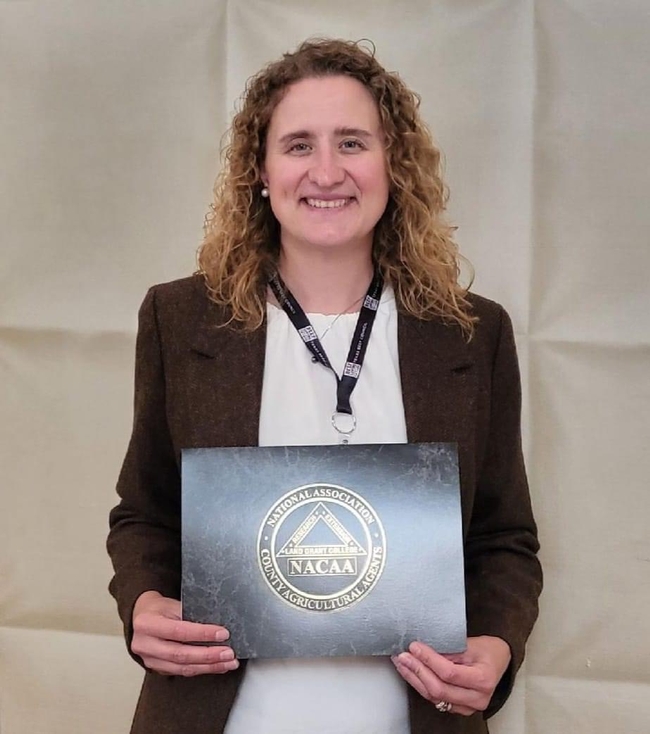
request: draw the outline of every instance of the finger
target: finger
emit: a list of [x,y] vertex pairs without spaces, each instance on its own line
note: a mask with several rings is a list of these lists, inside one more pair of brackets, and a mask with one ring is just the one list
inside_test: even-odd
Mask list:
[[151,637],[134,637],[131,648],[135,653],[144,659],[149,658],[164,660],[179,666],[188,665],[209,665],[232,660],[236,657],[232,648],[225,646],[213,646],[207,647],[178,643]]
[[417,675],[398,658],[394,658],[393,662],[400,676],[408,683],[424,698],[428,700],[432,699],[426,687]]
[[409,652],[418,660],[437,675],[444,683],[455,686],[472,690],[483,690],[485,682],[481,671],[472,667],[455,663],[423,643],[415,642],[409,646]]
[[134,620],[134,630],[138,633],[157,638],[187,643],[191,642],[216,643],[225,641],[230,637],[227,629],[218,625],[204,624],[166,618],[155,614],[143,613]]
[[[450,709],[449,709],[444,713],[451,714],[455,714],[463,716],[471,716],[479,712],[475,709],[457,704],[452,704]],[[434,702],[434,706],[437,702]]]
[[223,662],[206,665],[179,665],[166,660],[157,659],[152,657],[143,660],[147,668],[164,675],[171,675],[187,677],[194,677],[199,675],[214,674],[223,674],[239,668],[239,661],[235,659]]
[[466,707],[472,710],[484,710],[487,706],[489,699],[484,693],[460,686],[450,684],[445,681],[420,660],[409,653],[402,653],[397,657],[398,661],[413,673],[419,679],[426,689],[425,698],[434,702],[443,700],[462,707]]
[[[427,688],[420,678],[410,669],[398,661],[394,661],[396,669],[405,681],[409,684],[424,698],[435,704],[442,700],[449,700],[440,698],[436,699],[430,694]],[[476,713],[476,709],[457,703],[452,703],[452,708],[446,713],[455,713],[460,715],[469,716]]]
[[455,654],[443,654],[443,657],[454,664],[463,665],[471,664],[472,660],[467,657],[466,653],[457,653]]

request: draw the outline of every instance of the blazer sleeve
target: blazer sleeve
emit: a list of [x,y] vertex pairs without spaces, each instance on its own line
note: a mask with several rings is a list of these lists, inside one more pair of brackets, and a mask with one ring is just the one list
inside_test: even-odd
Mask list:
[[512,324],[506,312],[500,308],[500,319],[492,366],[489,403],[489,429],[482,465],[478,467],[477,484],[473,510],[465,545],[468,632],[469,636],[490,635],[504,639],[511,647],[512,661],[495,692],[485,715],[489,717],[498,711],[505,702],[513,686],[515,675],[523,660],[526,642],[538,614],[538,600],[542,586],[542,572],[537,556],[539,548],[536,525],[533,516],[521,445],[521,384]]
[[[133,634],[132,613],[135,602],[144,591],[155,590],[168,597],[180,598],[181,541],[180,536],[180,474],[171,439],[166,416],[165,379],[160,336],[157,320],[155,289],[150,289],[140,309],[136,351],[133,430],[117,485],[120,502],[110,513],[107,547],[115,571],[108,589],[117,601],[129,652]],[[142,661],[131,653],[137,663]]]

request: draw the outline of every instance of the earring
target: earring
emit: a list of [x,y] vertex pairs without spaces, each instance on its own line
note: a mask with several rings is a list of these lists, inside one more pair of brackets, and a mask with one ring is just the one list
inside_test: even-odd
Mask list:
[[260,193],[263,198],[268,198],[269,196],[269,190],[266,186],[262,188]]

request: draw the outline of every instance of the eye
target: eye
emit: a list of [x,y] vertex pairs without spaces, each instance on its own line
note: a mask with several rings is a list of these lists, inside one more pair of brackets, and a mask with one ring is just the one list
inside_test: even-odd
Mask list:
[[288,149],[288,153],[303,154],[309,152],[310,147],[307,143],[303,142],[294,142]]
[[357,139],[348,139],[341,142],[341,149],[351,151],[362,150],[366,148],[361,141]]

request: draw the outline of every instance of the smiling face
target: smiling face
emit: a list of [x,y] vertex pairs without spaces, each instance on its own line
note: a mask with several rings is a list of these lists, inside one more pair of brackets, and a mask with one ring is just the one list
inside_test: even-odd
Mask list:
[[384,148],[384,139],[377,107],[368,90],[356,80],[344,75],[303,79],[290,86],[273,112],[268,130],[262,178],[269,191],[271,208],[281,227],[281,243],[284,250],[307,247],[327,248],[352,247],[371,252],[374,227],[386,208],[389,194],[389,185]]

